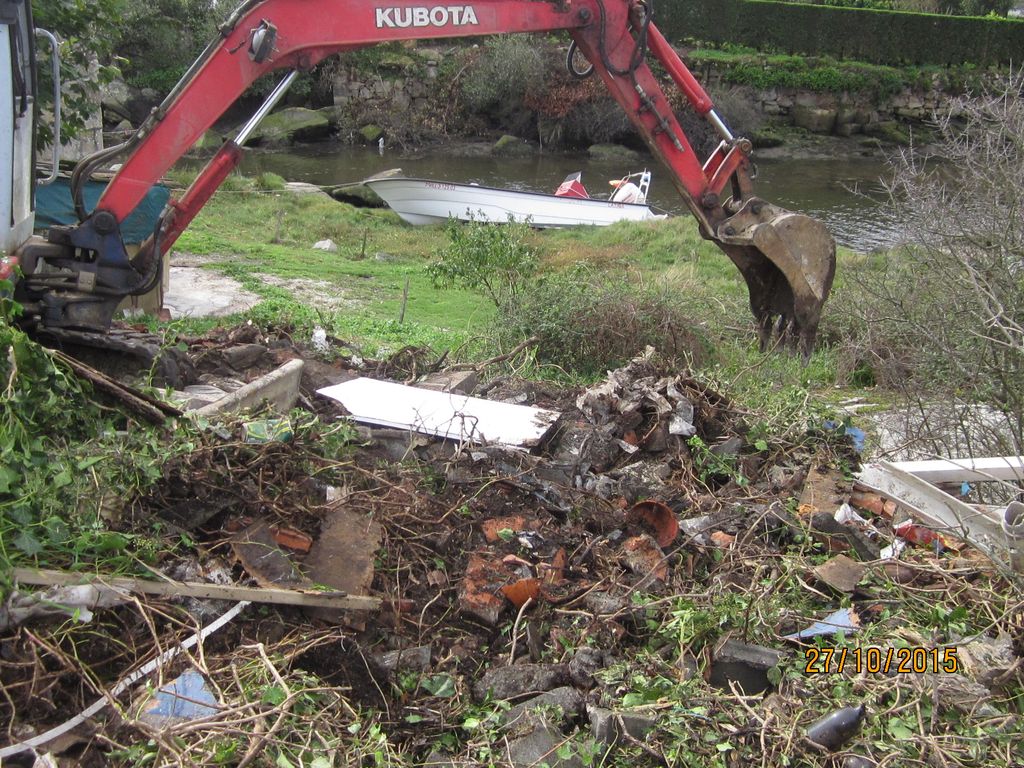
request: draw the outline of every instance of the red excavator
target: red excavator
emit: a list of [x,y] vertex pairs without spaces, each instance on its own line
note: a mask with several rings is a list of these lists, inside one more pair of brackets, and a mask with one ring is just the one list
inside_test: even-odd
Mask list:
[[[31,234],[34,179],[33,103],[35,99],[34,34],[29,0],[4,0],[0,5],[0,57],[8,71],[0,80],[0,121],[6,138],[0,141],[0,237],[5,255],[0,262],[0,279],[21,270],[14,297],[24,306],[23,324],[54,335],[105,333],[122,298],[151,290],[160,278],[160,260],[241,158],[241,147],[264,116],[272,110],[299,71],[307,71],[330,55],[389,41],[565,30],[571,38],[569,64],[575,75],[598,74],[656,156],[671,170],[672,180],[698,222],[702,236],[716,243],[733,261],[745,279],[763,348],[776,337],[809,356],[834,274],[836,245],[824,225],[808,217],[781,209],[755,196],[752,185],[751,142],[733,135],[707,95],[654,24],[654,0],[464,0],[462,5],[433,4],[420,0],[246,0],[226,20],[215,39],[128,141],[94,154],[78,163],[70,180],[79,224],[49,229],[45,239]],[[183,195],[166,206],[151,236],[134,257],[129,257],[121,233],[122,224],[156,182],[193,145],[256,79],[278,69],[288,73],[235,138],[226,142]],[[650,56],[659,62],[696,112],[712,124],[721,141],[709,157],[701,161],[690,145],[647,61]],[[91,212],[84,207],[83,187],[95,171],[117,158],[123,163]],[[590,63],[586,72],[576,71],[572,63],[577,52]]]

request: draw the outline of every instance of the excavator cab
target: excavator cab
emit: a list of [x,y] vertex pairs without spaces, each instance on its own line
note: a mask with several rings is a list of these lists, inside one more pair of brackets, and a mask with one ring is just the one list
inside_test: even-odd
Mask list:
[[34,221],[33,186],[29,181],[34,178],[34,114],[36,103],[35,52],[31,12],[28,0],[17,2],[5,0],[0,3],[0,60],[12,76],[0,78],[0,203],[0,247],[5,255],[11,253],[31,236]]

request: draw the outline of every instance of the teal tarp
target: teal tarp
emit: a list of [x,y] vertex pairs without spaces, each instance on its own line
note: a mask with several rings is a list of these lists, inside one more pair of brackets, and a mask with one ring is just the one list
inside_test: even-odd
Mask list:
[[[38,186],[36,190],[36,229],[45,229],[57,225],[69,225],[78,223],[71,195],[69,179],[60,178],[49,186]],[[122,225],[122,234],[125,244],[140,244],[154,231],[156,223],[170,196],[170,190],[161,185],[155,185]],[[84,201],[87,212],[93,210],[106,186],[104,182],[88,181],[84,191]]]

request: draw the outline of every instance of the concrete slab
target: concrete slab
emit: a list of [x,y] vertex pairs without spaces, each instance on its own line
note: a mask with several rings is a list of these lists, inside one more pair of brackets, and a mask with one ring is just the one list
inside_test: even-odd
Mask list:
[[245,290],[238,281],[212,271],[192,266],[179,266],[171,265],[170,276],[163,300],[164,307],[170,311],[172,318],[177,319],[185,317],[219,317],[246,311],[257,304],[262,299],[255,294]]

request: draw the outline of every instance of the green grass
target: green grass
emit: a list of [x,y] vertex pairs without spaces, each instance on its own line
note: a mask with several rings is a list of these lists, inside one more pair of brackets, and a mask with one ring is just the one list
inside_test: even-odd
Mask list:
[[[248,315],[261,322],[293,325],[308,332],[317,324],[363,347],[369,354],[384,353],[408,344],[461,351],[463,357],[484,356],[495,351],[488,328],[496,309],[483,296],[463,289],[436,289],[424,269],[448,242],[442,227],[411,227],[390,211],[354,208],[321,195],[297,195],[284,192],[222,191],[212,199],[176,244],[179,250],[211,257],[210,268],[229,275],[266,299]],[[622,279],[668,288],[698,319],[704,333],[714,340],[716,353],[707,370],[713,378],[759,406],[779,398],[789,404],[796,392],[826,391],[835,385],[837,367],[835,351],[820,346],[807,367],[787,354],[758,354],[744,281],[729,259],[714,245],[700,237],[694,219],[682,216],[659,222],[621,222],[610,227],[532,231],[529,242],[539,253],[542,271],[562,271],[581,261],[622,274]],[[345,307],[327,312],[293,299],[287,289],[266,284],[258,275],[327,282],[326,292],[346,298]],[[873,268],[870,258],[840,250],[835,295],[844,296],[847,272]],[[833,327],[843,315],[842,301],[832,300],[826,305],[823,329]],[[339,253],[313,250],[312,243],[329,238],[339,245]],[[238,317],[220,321],[186,321],[183,327],[197,330]],[[397,323],[406,281],[409,288],[404,324]]]

